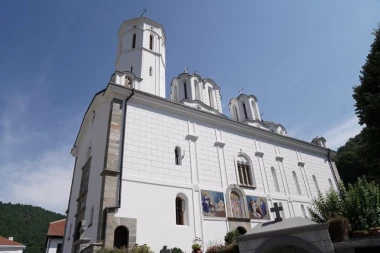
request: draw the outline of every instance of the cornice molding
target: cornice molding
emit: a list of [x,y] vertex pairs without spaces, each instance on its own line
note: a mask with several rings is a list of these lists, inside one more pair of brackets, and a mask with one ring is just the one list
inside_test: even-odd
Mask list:
[[306,162],[300,161],[298,162],[298,166],[303,167],[304,167],[305,163]]
[[194,134],[189,133],[189,134],[186,135],[186,139],[194,141],[198,141],[197,140],[199,137]]
[[276,156],[276,161],[282,162],[283,160],[285,158],[279,155]]
[[[216,123],[220,126],[227,127],[242,132],[247,133],[279,143],[287,145],[292,145],[298,148],[324,155],[328,155],[328,149],[320,147],[308,142],[293,138],[294,137],[285,136],[273,133],[266,130],[250,126],[246,124],[238,122],[228,118],[215,115],[205,112],[168,100],[167,99],[137,90],[135,90],[135,95],[130,99],[132,100],[157,107],[167,110],[174,111],[180,113],[209,122]],[[104,93],[113,92],[123,94],[126,98],[132,93],[132,89],[127,88],[113,83],[109,83]],[[336,154],[335,151],[331,151],[331,155],[333,158]]]
[[259,150],[255,152],[255,155],[261,157],[265,156],[264,155],[264,152],[263,151],[259,151]]
[[225,143],[221,141],[215,141],[214,146],[222,148],[224,147],[226,143]]

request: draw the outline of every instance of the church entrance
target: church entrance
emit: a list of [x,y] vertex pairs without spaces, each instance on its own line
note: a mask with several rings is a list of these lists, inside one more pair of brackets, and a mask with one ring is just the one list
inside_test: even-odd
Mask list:
[[279,247],[270,252],[267,253],[309,253],[309,252],[305,250],[295,246],[282,246],[280,247]]

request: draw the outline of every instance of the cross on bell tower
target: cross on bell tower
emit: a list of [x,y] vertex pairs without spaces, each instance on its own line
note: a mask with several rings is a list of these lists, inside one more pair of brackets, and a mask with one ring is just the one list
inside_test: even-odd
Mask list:
[[280,215],[280,211],[283,211],[283,207],[277,205],[279,204],[275,203],[274,202],[274,207],[269,209],[271,210],[270,211],[275,213],[276,216],[275,221],[275,222],[279,222],[283,220]]

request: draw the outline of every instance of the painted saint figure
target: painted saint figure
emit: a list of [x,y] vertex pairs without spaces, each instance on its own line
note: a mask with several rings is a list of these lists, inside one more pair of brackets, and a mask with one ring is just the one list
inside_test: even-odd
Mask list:
[[210,200],[210,196],[209,198],[207,193],[204,193],[202,197],[202,208],[205,213],[208,213],[209,211],[209,210],[210,204],[209,206]]

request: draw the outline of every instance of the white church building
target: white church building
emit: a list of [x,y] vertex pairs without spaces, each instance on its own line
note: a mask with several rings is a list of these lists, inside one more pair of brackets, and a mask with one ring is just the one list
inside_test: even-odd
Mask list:
[[282,216],[287,218],[300,216],[307,217],[312,198],[332,188],[336,189],[339,176],[332,158],[337,154],[326,147],[326,140],[322,137],[309,142],[289,137],[284,126],[261,118],[257,98],[253,95],[241,94],[229,101],[230,118],[222,114],[221,89],[214,80],[185,72],[172,79],[170,97],[165,98],[165,71],[166,67],[165,50],[166,37],[162,25],[144,17],[124,21],[118,33],[119,42],[114,72],[106,88],[96,93],[85,114],[71,152],[75,160],[63,245],[63,253],[91,252],[96,247],[117,247],[147,244],[156,253],[166,244],[169,248],[178,247],[187,252],[191,251],[192,242],[196,238],[202,241],[204,251],[209,241],[222,241],[226,233],[236,228],[249,229],[260,223],[274,219],[269,209],[276,203],[283,207]]

